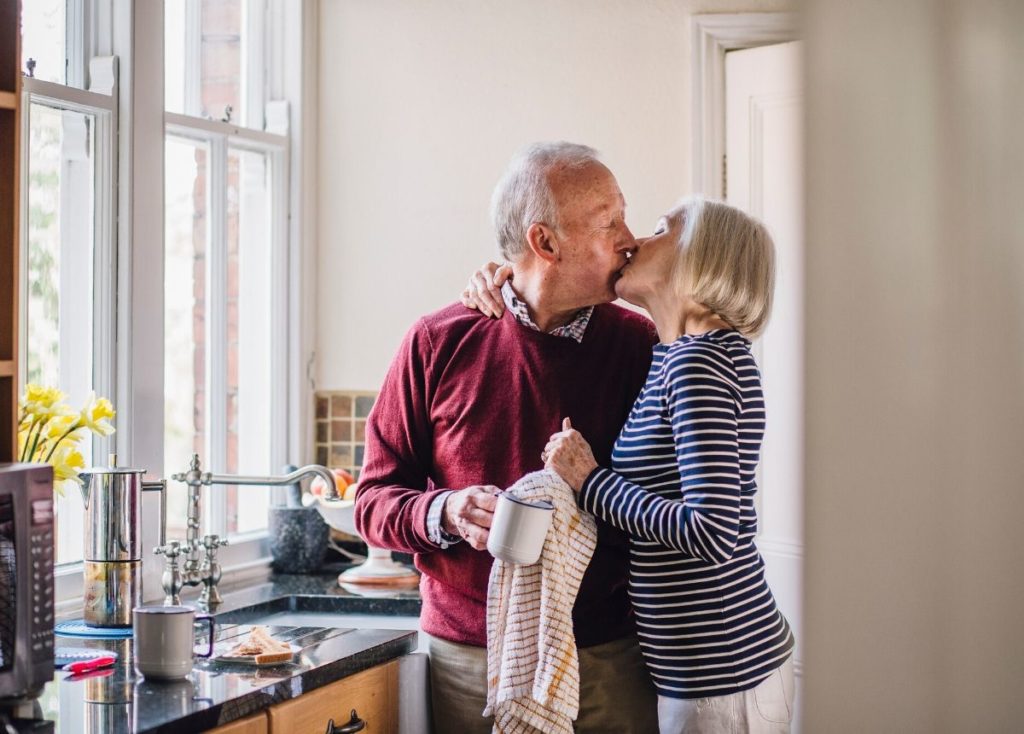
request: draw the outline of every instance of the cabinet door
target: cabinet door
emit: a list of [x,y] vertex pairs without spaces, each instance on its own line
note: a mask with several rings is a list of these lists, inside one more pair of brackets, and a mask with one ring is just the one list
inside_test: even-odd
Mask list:
[[332,719],[338,728],[349,722],[353,709],[366,724],[361,734],[392,734],[398,730],[398,661],[396,660],[351,676],[303,695],[296,699],[271,707],[268,711],[270,723],[270,734],[296,734],[300,732],[323,732],[327,730],[328,721]]
[[264,712],[250,717],[232,722],[208,731],[207,734],[267,734],[268,728],[267,716]]

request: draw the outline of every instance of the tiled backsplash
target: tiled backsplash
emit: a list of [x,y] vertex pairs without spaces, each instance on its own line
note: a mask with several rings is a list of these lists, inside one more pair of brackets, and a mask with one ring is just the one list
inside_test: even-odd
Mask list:
[[365,441],[365,422],[378,393],[362,391],[328,391],[315,393],[315,425],[314,444],[317,463],[333,468],[340,468],[349,471],[358,479],[363,460]]

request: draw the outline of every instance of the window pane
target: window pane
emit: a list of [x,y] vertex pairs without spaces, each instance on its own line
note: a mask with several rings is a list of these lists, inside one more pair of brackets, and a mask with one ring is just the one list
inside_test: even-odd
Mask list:
[[262,83],[262,67],[249,69],[246,63],[246,16],[253,12],[261,12],[262,4],[245,0],[181,0],[165,3],[165,107],[168,111],[220,120],[226,118],[229,106],[231,120],[239,124],[262,127],[262,114],[259,120],[246,120],[246,77],[250,77],[258,89]]
[[65,30],[66,0],[22,0],[22,70],[26,70],[29,58],[35,61],[34,76],[39,79],[64,84],[66,79],[66,55]]
[[[165,381],[164,476],[185,471],[192,453],[198,453],[201,459],[207,458],[205,406],[206,255],[209,241],[207,176],[209,152],[204,144],[168,137],[165,148],[165,341],[164,374]],[[184,484],[169,481],[167,491],[167,529],[169,538],[185,538],[188,493]]]
[[[83,405],[92,387],[93,299],[94,160],[95,118],[34,103],[29,105],[27,256],[26,322],[27,334],[25,349],[28,382],[60,387],[67,395],[72,408]],[[82,502],[80,494],[69,492],[55,504],[58,518],[57,561],[63,563],[82,559]],[[84,437],[79,447],[87,466],[91,464],[91,439]]]
[[185,46],[185,26],[186,12],[191,3],[179,0],[173,0],[164,4],[165,17],[164,21],[165,87],[165,110],[172,112],[198,116],[198,104],[193,107],[185,104],[185,89],[186,65],[195,66],[186,60],[191,58]]
[[[228,156],[228,245],[227,362],[228,367],[227,470],[232,473],[264,475],[278,473],[281,468],[270,466],[271,329],[270,293],[271,237],[272,229],[269,162],[265,154],[231,149]],[[228,488],[228,533],[240,533],[266,528],[269,488],[247,486]]]

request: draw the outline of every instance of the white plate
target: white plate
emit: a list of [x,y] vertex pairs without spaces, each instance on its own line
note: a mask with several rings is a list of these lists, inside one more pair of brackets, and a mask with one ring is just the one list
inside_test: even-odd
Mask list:
[[[213,657],[216,661],[246,664],[258,667],[266,667],[279,665],[287,663],[291,661],[282,661],[258,663],[255,661],[256,656],[250,655],[237,655],[224,654]],[[289,643],[293,659],[296,654],[301,652],[302,648],[294,644]]]

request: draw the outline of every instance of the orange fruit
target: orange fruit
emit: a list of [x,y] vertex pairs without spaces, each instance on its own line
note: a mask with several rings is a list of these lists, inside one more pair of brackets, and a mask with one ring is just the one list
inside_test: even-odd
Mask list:
[[353,475],[344,469],[337,468],[332,470],[335,475],[336,479],[344,479],[347,485],[351,485],[357,483]]
[[[342,469],[335,468],[330,470],[333,474],[339,497],[345,497],[345,492],[350,485],[354,485],[355,481],[354,477],[348,472]],[[324,480],[317,476],[310,485],[310,491],[313,495],[322,497],[326,496],[326,486]]]

